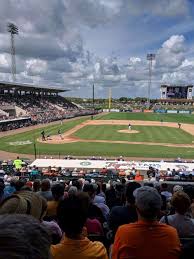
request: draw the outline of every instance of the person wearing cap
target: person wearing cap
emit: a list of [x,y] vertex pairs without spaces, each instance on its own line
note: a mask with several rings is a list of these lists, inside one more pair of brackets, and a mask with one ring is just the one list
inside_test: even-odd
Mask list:
[[7,214],[27,214],[32,216],[40,220],[46,212],[47,206],[46,200],[38,195],[30,191],[18,191],[20,192],[16,192],[12,195],[3,200],[3,201],[0,205],[0,215]]
[[162,224],[157,221],[157,217],[160,211],[162,203],[161,197],[155,188],[147,186],[139,188],[134,191],[135,201],[136,208],[138,216],[138,221],[135,223],[127,224],[120,227],[117,232],[115,238],[112,253],[112,259],[127,258],[131,258],[142,259],[146,258],[153,259],[178,259],[181,252],[181,248],[179,238],[176,229],[172,227],[165,224]]
[[46,215],[47,207],[47,203],[45,199],[39,195],[31,191],[27,191],[25,190],[23,191],[17,192],[14,194],[3,200],[0,205],[0,215],[11,214],[25,214],[33,216],[35,218],[41,222],[41,224],[45,226],[51,234],[56,235],[60,238],[61,238],[62,234],[61,230],[56,222],[52,221],[48,222],[43,220],[44,216]]

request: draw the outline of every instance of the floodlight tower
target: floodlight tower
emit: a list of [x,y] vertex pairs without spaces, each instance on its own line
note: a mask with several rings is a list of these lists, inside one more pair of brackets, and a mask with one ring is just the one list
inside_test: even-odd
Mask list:
[[12,62],[11,66],[12,78],[13,82],[16,81],[16,67],[15,52],[14,36],[14,35],[18,34],[18,28],[15,24],[11,23],[8,23],[7,28],[8,32],[10,33],[11,39],[11,56]]
[[150,107],[150,94],[152,82],[152,70],[153,60],[155,60],[155,56],[157,55],[154,54],[147,54],[147,59],[149,62],[149,74],[148,89],[148,107]]

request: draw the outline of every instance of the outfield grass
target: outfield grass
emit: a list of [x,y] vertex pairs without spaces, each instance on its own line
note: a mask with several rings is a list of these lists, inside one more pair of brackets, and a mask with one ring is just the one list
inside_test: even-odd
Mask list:
[[86,139],[91,140],[91,139],[100,140],[110,140],[114,141],[117,140],[135,142],[147,142],[166,143],[187,144],[191,144],[194,139],[194,137],[188,133],[181,129],[162,126],[133,126],[132,129],[139,131],[139,133],[131,134],[118,132],[119,130],[128,129],[128,126],[118,125],[90,125],[80,129],[73,135],[82,139]]
[[[153,146],[129,144],[100,143],[80,143],[54,144],[48,144],[36,142],[37,154],[46,155],[59,155],[90,156],[94,155],[95,156],[115,157],[121,155],[129,157],[151,157],[155,158],[159,157],[164,158],[174,158],[178,157],[187,158],[194,158],[194,148],[180,148],[160,146],[159,143],[157,146]],[[42,129],[35,130],[10,136],[6,137],[0,138],[0,149],[10,152],[26,154],[34,154],[34,140],[40,137],[40,133]],[[47,135],[56,135],[59,128],[64,132],[79,124],[88,118],[82,118],[75,120],[69,121],[65,121],[64,125],[60,125],[60,124],[47,127],[43,127]],[[11,146],[9,142],[21,141],[25,141],[28,140],[32,142],[31,144],[19,146]],[[119,133],[122,134],[122,138],[133,139],[138,137],[140,142],[141,133],[129,135],[130,134]],[[175,135],[180,134],[179,139],[184,138],[184,143],[189,143],[189,136],[185,133],[180,130]],[[154,136],[148,135],[151,133],[149,129],[146,136],[143,141],[147,141],[154,138],[156,143],[158,137],[156,132]],[[163,137],[170,133],[171,136],[167,136],[169,140],[174,136],[175,132],[173,134],[170,130],[179,130],[176,129],[168,128],[168,132],[162,133]],[[93,129],[91,134],[95,134],[96,130]],[[174,141],[180,141],[175,139],[170,142],[175,143]],[[167,127],[162,127],[165,132]],[[104,131],[103,130],[101,138],[103,138]],[[163,138],[160,142],[166,142]],[[86,127],[81,130],[84,131],[87,129]],[[178,143],[182,143],[183,139],[179,142],[175,142]],[[123,120],[123,114],[120,114]],[[86,135],[89,137],[89,131]],[[145,127],[143,126],[134,126],[137,127]],[[143,133],[145,134],[146,128]],[[111,139],[111,134],[110,135],[109,139]],[[95,127],[101,127],[100,125]],[[117,138],[117,135],[113,136]],[[113,128],[114,131],[114,125]]]
[[[175,158],[179,157],[184,158],[194,158],[194,149],[190,148],[180,148],[160,146],[154,146],[127,144],[98,143],[83,143],[71,143],[58,145],[56,144],[51,145],[47,144],[38,143],[37,148],[37,155],[58,155],[65,156],[63,155],[84,156],[96,156],[113,157],[117,157],[121,155],[127,157],[136,157],[159,158],[157,157],[164,158]],[[18,146],[13,149],[5,149],[8,151],[17,153],[28,154],[34,154],[34,149],[33,144],[29,145],[23,146]]]
[[134,113],[126,112],[120,113],[114,112],[116,113],[111,113],[104,115],[98,117],[97,119],[104,120],[134,120],[153,121],[161,121],[161,119],[165,122],[170,122],[185,123],[194,124],[194,114],[167,114],[149,113]]

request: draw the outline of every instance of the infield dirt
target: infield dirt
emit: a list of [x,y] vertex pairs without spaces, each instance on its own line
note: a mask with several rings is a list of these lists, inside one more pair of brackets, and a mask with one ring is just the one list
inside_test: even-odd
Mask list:
[[[61,144],[79,142],[89,142],[110,143],[130,144],[145,145],[155,145],[173,147],[187,147],[194,148],[194,144],[178,144],[166,143],[144,142],[135,142],[125,141],[97,140],[93,140],[83,139],[76,137],[71,134],[73,134],[82,128],[89,125],[124,125],[128,126],[129,122],[129,120],[92,120],[94,121],[88,120],[78,125],[62,134],[62,138],[58,135],[54,135],[49,139],[45,142],[39,138],[36,140],[43,143],[52,144]],[[147,121],[137,121],[135,120],[131,121],[130,119],[130,124],[136,126],[134,125],[145,126],[162,126],[169,127],[178,128],[178,124],[173,122],[169,122]],[[190,124],[181,124],[181,129],[185,131],[194,136],[194,125]],[[127,133],[130,133],[129,132],[126,128]]]

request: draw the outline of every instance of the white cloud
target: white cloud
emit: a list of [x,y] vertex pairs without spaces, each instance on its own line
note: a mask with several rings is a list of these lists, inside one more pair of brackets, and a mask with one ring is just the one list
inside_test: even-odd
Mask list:
[[165,67],[168,69],[173,69],[178,67],[181,65],[185,58],[185,38],[181,35],[173,35],[166,41],[162,44],[162,48],[157,51],[156,60],[156,67]]
[[29,76],[33,76],[40,75],[46,73],[47,69],[47,62],[42,60],[35,59],[31,59],[26,61],[26,67],[27,73]]
[[11,66],[10,62],[10,58],[9,55],[5,54],[0,54],[0,68],[1,72],[8,73],[10,73],[10,68],[11,70],[10,64]]
[[186,68],[185,69],[189,67],[189,68],[193,68],[194,66],[194,60],[191,60],[185,59],[181,65],[180,68],[182,69]]
[[162,47],[165,49],[169,49],[170,52],[177,53],[184,52],[185,50],[185,45],[184,47],[185,39],[183,35],[174,35],[172,36],[166,41],[162,44]]
[[141,58],[137,57],[130,57],[129,61],[129,65],[133,64],[137,64],[141,62]]

